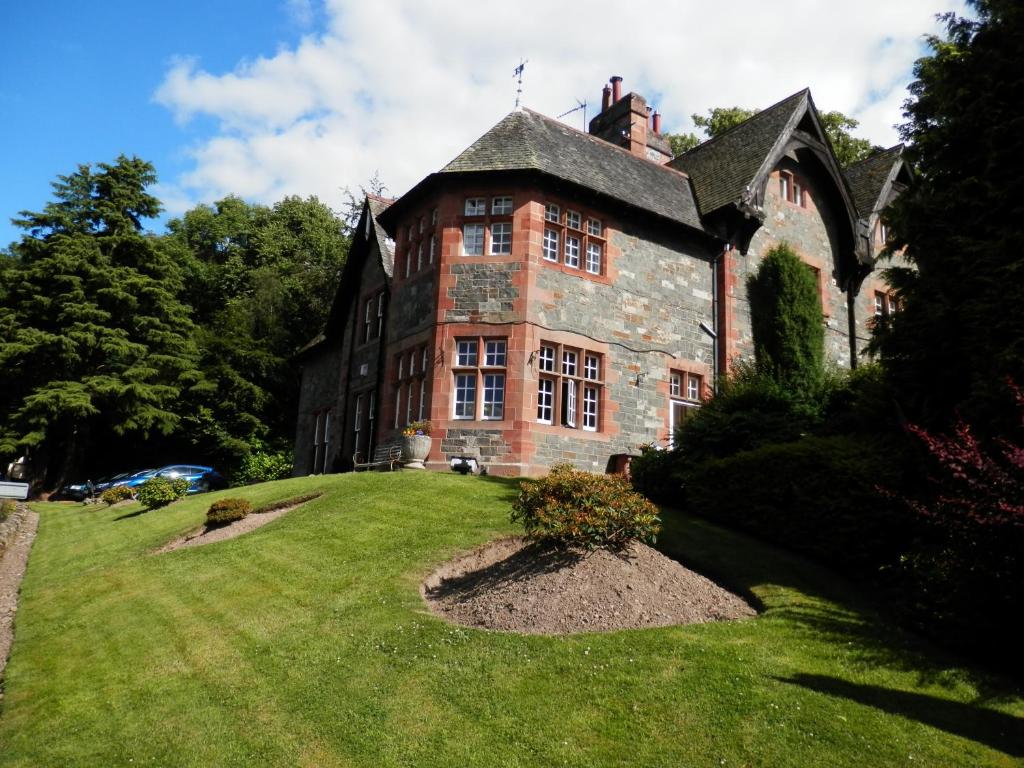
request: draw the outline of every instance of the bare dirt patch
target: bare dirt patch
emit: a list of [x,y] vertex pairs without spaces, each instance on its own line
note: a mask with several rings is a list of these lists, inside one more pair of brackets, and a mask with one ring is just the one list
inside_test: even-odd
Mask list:
[[0,678],[3,673],[13,640],[15,615],[17,608],[20,585],[26,569],[30,550],[38,528],[39,515],[20,505],[8,523],[16,526],[5,549],[0,550]]
[[261,527],[282,516],[307,502],[303,501],[264,512],[254,512],[241,519],[226,525],[209,528],[205,526],[196,529],[169,542],[152,553],[156,554],[173,551],[182,548],[201,546],[234,538]]
[[519,537],[498,540],[448,562],[428,577],[420,589],[431,611],[461,625],[531,634],[559,634],[674,625],[738,619],[755,616],[757,612],[741,598],[646,545],[635,542],[619,554],[597,549],[592,552],[555,549],[528,543]]

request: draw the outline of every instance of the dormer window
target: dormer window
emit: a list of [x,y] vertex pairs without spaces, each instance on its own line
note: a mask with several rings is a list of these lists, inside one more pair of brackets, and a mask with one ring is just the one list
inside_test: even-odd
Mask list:
[[486,214],[486,198],[468,198],[465,202],[465,216],[482,216]]

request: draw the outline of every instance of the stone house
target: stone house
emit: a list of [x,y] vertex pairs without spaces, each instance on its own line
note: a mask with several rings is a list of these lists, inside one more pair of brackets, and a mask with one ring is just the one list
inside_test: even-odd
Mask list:
[[898,146],[843,171],[838,165],[808,90],[793,95],[675,159],[643,96],[620,93],[620,77],[604,88],[602,109],[584,133],[525,108],[510,113],[441,170],[428,176],[397,200],[366,199],[328,326],[299,356],[303,380],[295,453],[295,474],[346,471],[356,455],[372,455],[374,447],[398,440],[406,423],[429,419],[434,426],[428,468],[447,468],[452,456],[473,456],[493,474],[537,475],[559,461],[601,473],[644,443],[669,441],[676,426],[713,391],[715,380],[734,358],[753,354],[745,280],[773,244],[786,240],[816,274],[825,317],[827,354],[838,366],[856,365],[875,315],[895,308],[885,285],[873,273],[883,229],[879,214],[910,177]]

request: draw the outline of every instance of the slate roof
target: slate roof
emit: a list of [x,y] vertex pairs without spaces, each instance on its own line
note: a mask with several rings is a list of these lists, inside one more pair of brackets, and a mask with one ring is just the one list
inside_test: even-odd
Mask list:
[[382,260],[382,267],[389,278],[393,277],[395,244],[387,234],[384,229],[377,221],[378,217],[393,204],[394,200],[382,198],[375,195],[367,195],[367,201],[373,222],[373,227]]
[[843,174],[850,189],[860,218],[868,218],[874,211],[895,163],[899,160],[904,148],[902,143],[888,149],[881,151],[845,168]]
[[669,165],[685,172],[690,176],[701,214],[706,215],[726,205],[739,201],[760,170],[796,113],[809,102],[809,90],[805,89],[759,112],[747,120],[670,161]]
[[528,109],[522,109],[509,114],[441,170],[439,174],[488,171],[531,170],[542,172],[698,230],[703,228],[687,178],[683,173],[638,157],[599,138],[589,135]]

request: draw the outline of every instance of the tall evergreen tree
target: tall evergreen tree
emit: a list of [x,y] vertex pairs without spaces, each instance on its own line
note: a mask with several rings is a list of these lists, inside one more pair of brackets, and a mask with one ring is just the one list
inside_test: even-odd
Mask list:
[[891,268],[887,275],[900,294],[902,310],[878,329],[875,344],[911,417],[938,427],[950,423],[957,409],[983,430],[1002,434],[1019,424],[1004,382],[1008,376],[1024,385],[1024,175],[1020,171],[1024,148],[1024,81],[1020,63],[1024,58],[1024,6],[1015,0],[971,0],[978,19],[945,15],[946,37],[930,37],[931,55],[917,62],[901,132],[918,172],[913,187],[896,202],[889,214],[892,250],[901,249],[913,268]]
[[757,271],[748,281],[748,289],[755,354],[758,366],[797,397],[808,397],[817,393],[823,377],[824,345],[824,329],[821,303],[814,277],[808,267],[802,263],[788,244],[780,243],[766,254]]
[[30,451],[33,481],[49,490],[60,486],[76,468],[83,452],[105,433],[144,435],[171,433],[179,421],[173,407],[183,390],[195,382],[195,354],[188,308],[177,298],[182,289],[181,271],[158,239],[142,233],[143,221],[160,213],[159,201],[145,190],[156,180],[154,168],[142,159],[119,156],[114,164],[84,165],[53,184],[56,199],[39,212],[23,212],[15,223],[26,231],[5,268],[0,307],[0,369],[10,373],[0,394],[0,455]]

